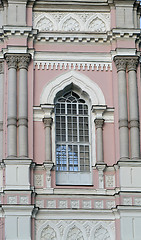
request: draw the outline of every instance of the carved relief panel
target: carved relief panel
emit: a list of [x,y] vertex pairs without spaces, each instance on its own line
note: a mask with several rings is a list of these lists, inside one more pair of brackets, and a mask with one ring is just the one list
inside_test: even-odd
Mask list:
[[67,220],[59,220],[55,219],[53,220],[36,220],[36,232],[37,240],[44,240],[42,239],[51,240],[67,240],[115,240],[115,226],[114,221],[106,221],[86,220],[87,219],[75,220],[76,221],[69,219],[71,220],[65,219]]
[[45,31],[56,32],[93,32],[97,33],[106,32],[110,30],[110,14],[108,13],[77,13],[69,13],[57,12],[53,13],[51,12],[47,13],[35,12],[33,16],[33,27],[41,32],[47,32]]

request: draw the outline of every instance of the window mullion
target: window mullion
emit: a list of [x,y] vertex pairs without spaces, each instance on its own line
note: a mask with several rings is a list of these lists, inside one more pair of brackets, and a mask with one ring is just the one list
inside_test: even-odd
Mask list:
[[78,154],[78,171],[80,171],[80,158],[79,145],[79,110],[78,106],[79,108],[78,104],[79,105],[77,101],[77,140]]

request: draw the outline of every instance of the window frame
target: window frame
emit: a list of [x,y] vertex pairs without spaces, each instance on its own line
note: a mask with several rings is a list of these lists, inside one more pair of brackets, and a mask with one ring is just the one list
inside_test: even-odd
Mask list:
[[[88,96],[82,92],[79,91],[71,86],[72,89],[65,91],[65,88],[61,95],[63,96],[65,94],[70,91],[74,92],[76,94],[81,98],[79,99],[82,99],[86,102],[83,104],[86,104],[88,108],[88,113],[87,118],[88,116],[88,120],[89,130],[88,128],[89,134],[89,142],[85,144],[85,142],[83,142],[84,147],[87,144],[89,147],[89,171],[80,171],[82,170],[76,171],[56,171],[56,184],[59,185],[92,185],[92,166],[91,162],[92,156],[91,145],[92,141],[91,134],[92,129],[91,128],[92,123],[91,122],[91,107],[90,100]],[[56,116],[54,111],[55,128],[55,165],[56,163],[56,123]],[[61,96],[57,97],[56,96],[55,103],[56,104],[57,103],[57,99]],[[77,145],[81,146],[81,142],[77,142]],[[54,109],[55,110],[55,106],[54,104]],[[79,119],[79,114],[78,117]],[[73,143],[72,145],[74,145]],[[67,160],[68,162],[68,159]]]

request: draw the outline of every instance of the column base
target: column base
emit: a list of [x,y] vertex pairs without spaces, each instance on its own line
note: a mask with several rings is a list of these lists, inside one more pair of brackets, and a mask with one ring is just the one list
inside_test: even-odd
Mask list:
[[19,158],[6,158],[8,159],[4,159],[3,162],[5,166],[5,172],[6,176],[5,183],[5,190],[30,190],[30,177],[29,179],[30,173],[30,166],[32,162],[32,160],[28,158],[23,159]]

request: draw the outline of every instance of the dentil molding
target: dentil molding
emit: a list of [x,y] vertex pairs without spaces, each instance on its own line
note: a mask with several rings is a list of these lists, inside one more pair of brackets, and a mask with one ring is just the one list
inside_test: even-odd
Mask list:
[[97,71],[108,71],[108,70],[112,71],[112,63],[102,62],[78,62],[60,61],[34,61],[34,69],[35,69],[37,65],[38,70],[42,69],[43,70],[63,70],[61,69],[68,70],[77,70],[90,71],[88,70]]

